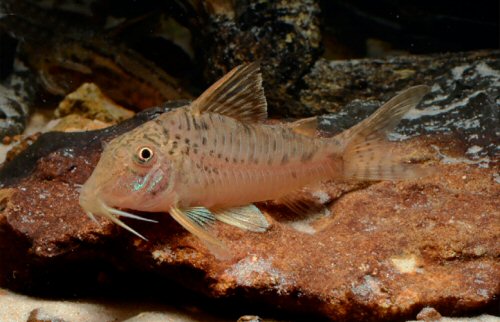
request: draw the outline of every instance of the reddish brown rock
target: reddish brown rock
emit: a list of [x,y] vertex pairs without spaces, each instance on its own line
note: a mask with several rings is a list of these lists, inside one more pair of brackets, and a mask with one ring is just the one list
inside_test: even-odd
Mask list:
[[[217,260],[197,239],[182,228],[167,214],[141,214],[159,220],[158,224],[128,221],[129,225],[148,238],[146,242],[100,218],[99,225],[88,219],[78,205],[78,186],[86,180],[97,161],[104,142],[159,114],[161,109],[138,114],[131,120],[99,131],[75,133],[46,133],[0,170],[1,193],[0,237],[0,284],[23,291],[47,295],[59,292],[82,293],[105,289],[126,293],[134,285],[138,293],[169,301],[179,295],[178,284],[208,298],[218,298],[219,312],[235,311],[235,318],[245,314],[292,313],[293,318],[304,316],[342,320],[397,320],[414,318],[425,307],[431,307],[444,316],[491,312],[498,313],[500,290],[500,187],[497,128],[498,112],[493,95],[499,83],[498,65],[476,62],[458,69],[471,87],[454,97],[462,80],[443,77],[440,81],[449,85],[434,90],[393,135],[410,139],[394,143],[394,149],[407,160],[435,170],[434,175],[418,180],[395,182],[325,182],[316,190],[304,192],[302,197],[328,206],[328,212],[309,217],[296,216],[274,202],[258,204],[267,214],[272,226],[266,233],[250,233],[219,223],[214,228],[215,234],[227,244],[234,256],[228,261]],[[357,114],[366,115],[370,102],[362,99],[350,103],[351,108],[321,119],[319,129],[330,134],[360,119]],[[475,88],[472,81],[484,77]]]
[[[452,147],[450,137],[424,138],[395,144],[399,150],[411,149],[426,159],[431,158],[425,165],[437,169],[436,175],[418,181],[382,182],[362,186],[343,183],[328,183],[312,194],[329,203],[330,214],[299,222],[279,207],[263,204],[259,206],[266,211],[273,227],[266,233],[249,233],[219,223],[215,228],[216,233],[230,248],[234,256],[228,261],[217,261],[198,240],[180,227],[167,214],[151,214],[160,224],[128,222],[136,229],[149,238],[149,243],[141,240],[102,219],[99,226],[88,219],[78,205],[78,185],[85,181],[99,157],[99,150],[69,149],[61,148],[46,154],[35,163],[29,176],[21,176],[7,184],[2,203],[0,245],[0,280],[3,285],[26,290],[44,290],[44,285],[58,284],[72,275],[87,283],[100,283],[93,271],[79,270],[79,266],[89,262],[116,266],[139,275],[153,272],[212,297],[243,298],[265,305],[278,305],[282,310],[312,314],[335,319],[386,319],[413,318],[424,306],[432,306],[443,314],[462,314],[491,306],[500,292],[500,239],[498,162],[490,162],[487,167],[474,164],[444,164],[437,161],[435,149],[429,146]],[[463,151],[447,149],[441,151],[451,157]]]

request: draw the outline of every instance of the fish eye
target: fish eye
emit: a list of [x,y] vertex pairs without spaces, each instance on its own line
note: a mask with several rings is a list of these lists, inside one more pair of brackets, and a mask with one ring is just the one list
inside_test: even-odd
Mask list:
[[139,148],[136,158],[136,159],[140,164],[144,164],[151,160],[153,158],[154,154],[153,150],[151,148],[147,147],[143,147]]

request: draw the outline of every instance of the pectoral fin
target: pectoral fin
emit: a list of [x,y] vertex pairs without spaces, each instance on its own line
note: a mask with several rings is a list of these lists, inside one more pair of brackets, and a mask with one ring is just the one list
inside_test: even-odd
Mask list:
[[182,226],[191,233],[203,241],[212,253],[219,258],[226,258],[229,256],[229,252],[226,246],[208,231],[207,228],[214,223],[216,219],[212,213],[207,209],[203,207],[197,207],[182,209],[173,206],[170,210],[171,216]]
[[259,209],[255,205],[251,204],[250,205],[238,207],[223,209],[214,211],[214,215],[216,219],[225,223],[242,229],[251,231],[256,232],[263,232],[267,230],[270,225],[265,217]]

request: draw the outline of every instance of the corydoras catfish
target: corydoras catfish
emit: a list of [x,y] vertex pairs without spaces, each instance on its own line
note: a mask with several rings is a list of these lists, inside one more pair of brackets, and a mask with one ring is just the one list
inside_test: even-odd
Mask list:
[[332,138],[321,138],[311,134],[315,129],[315,117],[288,124],[270,125],[263,123],[267,116],[267,107],[258,63],[237,66],[189,105],[166,113],[114,139],[107,144],[93,173],[81,189],[80,204],[89,216],[101,215],[139,236],[145,238],[125,224],[119,217],[149,220],[127,212],[131,210],[146,212],[168,212],[179,224],[202,240],[210,249],[224,249],[223,244],[206,228],[216,220],[251,231],[263,232],[269,227],[268,220],[253,203],[268,200],[282,199],[295,211],[293,196],[299,189],[329,179],[352,180],[396,180],[422,177],[426,173],[421,166],[401,163],[398,156],[388,156],[386,134],[394,129],[406,112],[415,106],[429,90],[427,86],[411,87],[390,100],[364,121]]

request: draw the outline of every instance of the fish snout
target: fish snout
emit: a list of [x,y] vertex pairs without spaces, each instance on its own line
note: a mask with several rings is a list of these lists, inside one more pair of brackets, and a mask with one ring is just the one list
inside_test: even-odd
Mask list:
[[98,195],[99,191],[90,185],[84,184],[81,189],[79,199],[79,203],[85,212],[89,212],[93,214],[98,214],[102,211],[101,207],[102,202],[99,200]]

